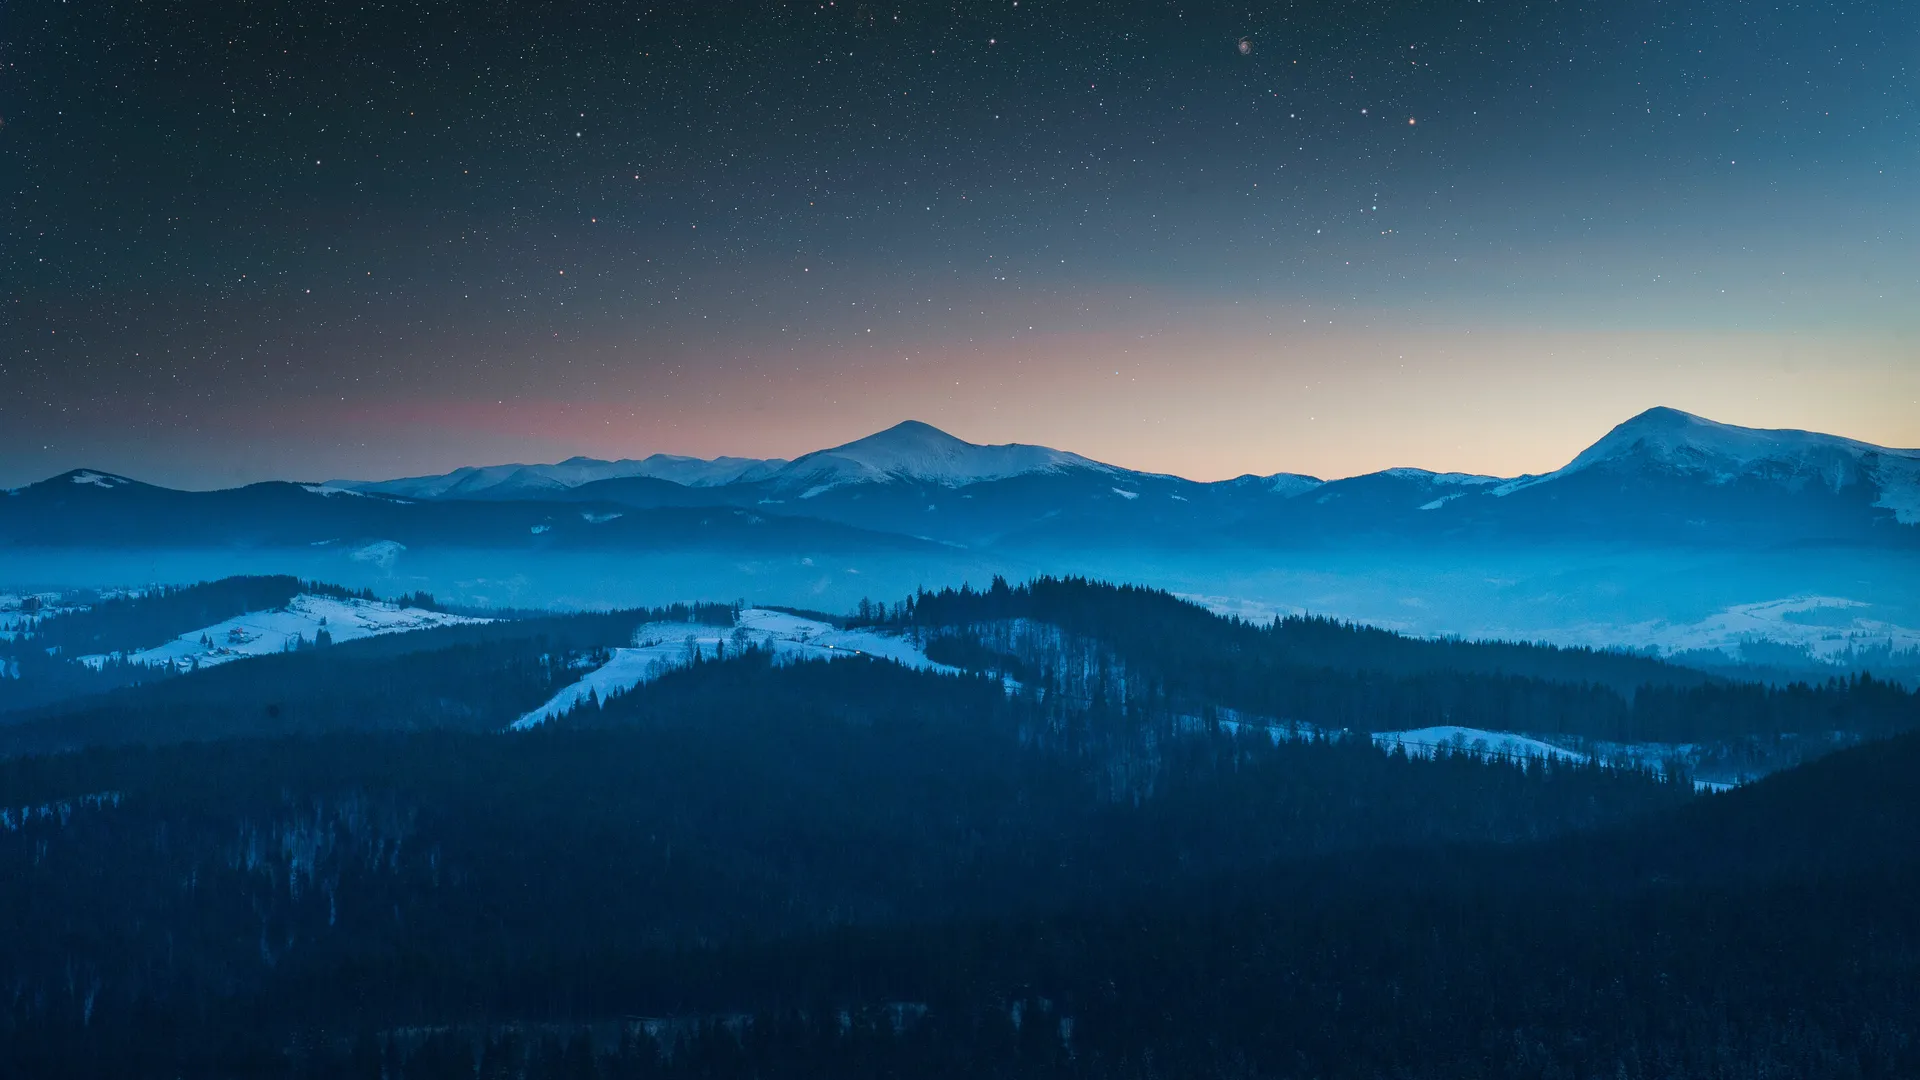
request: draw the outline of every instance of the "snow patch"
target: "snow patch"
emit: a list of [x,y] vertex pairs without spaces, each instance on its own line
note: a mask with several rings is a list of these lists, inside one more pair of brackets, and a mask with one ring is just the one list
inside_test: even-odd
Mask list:
[[1384,470],[1382,475],[1403,479],[1421,480],[1438,485],[1481,486],[1502,484],[1502,478],[1483,475],[1454,472],[1438,473],[1416,468],[1400,467]]
[[567,712],[592,696],[604,701],[610,694],[623,693],[688,663],[696,653],[705,658],[717,656],[724,642],[729,651],[749,644],[772,651],[781,660],[859,656],[894,661],[913,668],[951,674],[959,674],[959,669],[931,661],[908,637],[869,628],[842,630],[823,622],[776,611],[749,608],[742,611],[734,628],[682,623],[649,623],[635,630],[633,647],[616,649],[609,661],[565,688],[541,706],[523,715],[510,726],[514,730],[528,730]]
[[[1803,648],[1816,659],[1835,661],[1853,650],[1885,647],[1897,652],[1920,648],[1920,629],[1872,617],[1873,604],[1841,597],[1812,595],[1793,597],[1732,606],[1691,624],[1643,623],[1624,629],[1625,635],[1634,646],[1650,646],[1667,655],[1694,650],[1719,651],[1737,659],[1743,642],[1762,641]],[[1623,628],[1607,628],[1617,639]]]
[[[1372,739],[1381,748],[1402,747],[1409,756],[1433,757],[1443,752],[1466,753],[1483,759],[1519,762],[1534,758],[1585,764],[1597,760],[1614,766],[1641,767],[1665,776],[1670,760],[1688,758],[1695,746],[1665,744],[1591,744],[1598,754],[1586,753],[1537,738],[1513,733],[1449,725],[1373,734]],[[1693,779],[1695,793],[1724,792],[1738,785],[1734,781]]]
[[1300,474],[1280,473],[1264,478],[1267,490],[1283,497],[1289,498],[1317,488],[1325,483],[1319,478]]
[[1588,760],[1587,755],[1522,735],[1452,725],[1374,733],[1373,742],[1384,749],[1400,745],[1409,755],[1432,756],[1444,751],[1464,752],[1483,757],[1511,760],[1538,758],[1582,762]]
[[1896,523],[1907,525],[1920,525],[1920,456],[1903,458],[1885,455],[1879,459],[1871,470],[1880,486],[1881,494],[1873,506],[1894,511]]
[[82,470],[71,475],[71,482],[78,485],[96,486],[108,489],[132,483],[127,478],[86,470]]
[[353,561],[373,564],[384,570],[390,570],[400,555],[406,551],[405,545],[389,539],[368,544],[351,552],[348,557]]
[[413,608],[403,608],[387,602],[304,595],[294,597],[285,608],[248,613],[183,634],[163,645],[129,654],[97,654],[80,657],[80,662],[97,669],[114,656],[140,665],[166,665],[178,670],[212,666],[243,658],[283,652],[298,642],[312,643],[322,628],[338,643],[373,636],[446,626],[484,623],[490,620]]

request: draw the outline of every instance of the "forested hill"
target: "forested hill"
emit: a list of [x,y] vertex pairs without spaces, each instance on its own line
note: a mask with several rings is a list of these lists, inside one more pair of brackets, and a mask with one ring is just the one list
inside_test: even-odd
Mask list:
[[[104,689],[99,678],[81,681],[75,689],[87,696],[0,712],[0,754],[41,753],[131,742],[151,743],[348,730],[498,730],[605,658],[609,650],[630,644],[635,628],[650,621],[731,623],[733,607],[704,604],[519,619],[428,629],[252,658],[185,675],[154,674],[133,685]],[[89,670],[67,662],[55,674],[86,675]],[[54,659],[43,658],[27,672],[38,679]]]
[[1920,933],[1913,906],[1916,738],[1864,746],[1728,796],[1697,797],[1643,773],[1539,762],[1523,767],[1446,753],[1429,762],[1353,740],[1279,740],[1248,730],[1152,731],[1109,709],[1062,723],[995,681],[850,660],[777,665],[751,651],[693,665],[534,733],[383,732],[135,747],[0,762],[0,966],[17,990],[0,1010],[0,1056],[25,1075],[436,1078],[730,1077],[1419,1078],[1474,1076],[1716,1080],[1731,1075],[1911,1076]]
[[1321,618],[1282,618],[1261,624],[1215,613],[1157,590],[1072,579],[1042,578],[1018,587],[997,579],[988,590],[924,591],[895,605],[866,604],[852,617],[925,638],[929,656],[962,668],[1000,673],[1088,699],[1101,694],[1139,709],[1194,713],[1225,708],[1280,723],[1302,723],[1321,730],[1394,731],[1452,725],[1617,743],[1698,743],[1800,737],[1807,748],[1835,736],[1879,736],[1920,728],[1920,695],[1864,675],[1817,685],[1775,687],[1732,682],[1642,656],[1543,645],[1420,639]]
[[[1394,732],[1452,727],[1543,736],[1569,746],[1627,746],[1645,762],[1685,751],[1724,778],[1757,775],[1846,743],[1920,727],[1920,695],[1865,676],[1813,686],[1768,687],[1719,679],[1643,657],[1526,644],[1423,640],[1319,618],[1284,618],[1261,624],[1219,615],[1160,591],[1070,579],[1041,579],[1026,585],[924,592],[892,606],[864,605],[848,619],[921,650],[930,662],[1007,678],[1053,717],[1110,710],[1132,726],[1162,730],[1211,718],[1313,732]],[[234,612],[287,601],[296,592],[374,603],[363,594],[288,578],[239,578],[100,603],[93,610],[40,620],[27,637],[0,645],[10,678],[0,678],[0,753],[38,752],[129,741],[151,742],[348,729],[500,729],[607,662],[644,623],[734,624],[736,605],[694,604],[643,611],[548,616],[414,630],[313,648],[261,655],[201,672],[112,660],[81,664],[69,651],[141,644]]]
[[[232,577],[189,585],[164,585],[90,599],[76,606],[21,618],[17,630],[0,641],[0,667],[8,677],[0,677],[0,713],[155,680],[172,673],[158,665],[126,664],[119,657],[244,614],[281,609],[302,593],[344,600],[374,601],[373,592],[302,580],[289,575]],[[402,602],[432,606],[432,598],[423,594],[404,598]]]
[[1265,665],[1294,668],[1313,667],[1401,676],[1443,671],[1603,686],[1627,696],[1643,686],[1692,687],[1715,681],[1706,674],[1655,659],[1611,651],[1526,643],[1411,638],[1388,630],[1317,616],[1287,616],[1265,623],[1219,614],[1158,589],[1073,578],[1041,577],[1016,587],[997,577],[986,590],[948,588],[921,592],[898,605],[866,605],[869,620],[931,630],[1014,619],[1029,619],[1107,642],[1123,658],[1161,657],[1168,667],[1179,667],[1198,657],[1243,657]]
[[[965,927],[986,920],[1039,917],[1080,907],[1158,906],[1171,890],[1323,855],[1461,842],[1513,844],[1661,812],[1697,797],[1647,772],[1543,761],[1524,766],[1444,753],[1432,761],[1380,749],[1365,740],[1273,740],[1265,732],[1151,731],[1110,712],[1054,719],[989,678],[928,673],[854,659],[779,664],[751,649],[728,660],[696,662],[621,698],[530,733],[389,730],[132,746],[0,761],[0,924],[0,966],[18,992],[0,1003],[0,1059],[73,1075],[232,1075],[339,1075],[356,1038],[386,1038],[404,1061],[415,1029],[621,1023],[622,1018],[822,1007],[865,1009],[879,986],[902,974],[921,992],[937,968],[831,970],[773,993],[761,980],[711,982],[714,966],[759,954],[770,965],[823,934]],[[458,693],[459,677],[425,686],[422,701]],[[383,669],[348,669],[349,682],[378,681]],[[514,685],[476,685],[464,705]]]
[[[1439,1080],[1470,1076],[1715,1080],[1754,1075],[1920,1076],[1920,917],[1915,916],[1920,734],[1862,742],[1920,725],[1920,697],[1869,678],[1779,689],[1704,678],[1639,658],[1525,646],[1415,641],[1322,620],[1235,621],[1150,590],[1049,580],[929,594],[853,616],[858,632],[718,603],[448,625],[256,655],[0,719],[0,1077],[705,1078],[923,1077]],[[1699,794],[1680,759],[1578,754],[1596,738],[1677,740],[1703,734],[1780,766],[1863,743],[1724,795]],[[1364,735],[1431,724],[1542,734],[1529,757]],[[209,593],[252,604],[265,586],[240,582]],[[515,721],[560,700],[530,731]]]
[[280,575],[233,577],[186,586],[161,586],[138,592],[105,598],[83,610],[38,620],[29,630],[34,645],[70,656],[131,651],[160,644],[178,635],[245,613],[282,607],[301,593],[347,598],[376,599],[371,590],[355,590]]

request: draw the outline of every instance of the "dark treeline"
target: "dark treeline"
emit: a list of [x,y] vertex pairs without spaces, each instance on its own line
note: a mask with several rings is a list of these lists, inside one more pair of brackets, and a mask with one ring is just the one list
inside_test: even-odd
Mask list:
[[[753,650],[723,662],[702,662],[529,734],[391,733],[102,749],[1,762],[0,921],[18,930],[0,942],[0,967],[15,990],[0,1013],[0,1058],[97,1063],[128,1076],[203,1054],[280,1063],[313,1036],[467,1025],[693,1015],[798,1005],[789,993],[712,967],[740,949],[801,947],[812,935],[1038,917],[1064,908],[1152,908],[1217,876],[1361,851],[1465,842],[1511,843],[1619,822],[1693,802],[1688,790],[1641,773],[1563,764],[1410,759],[1360,740],[1276,742],[1263,732],[1194,731],[1157,741],[1116,714],[1039,730],[1035,704],[984,678],[935,675],[857,659],[777,665]],[[852,970],[821,985],[838,1007],[865,1001]]]
[[[932,629],[1019,618],[1036,619],[1075,634],[1114,637],[1116,644],[1148,650],[1188,641],[1219,652],[1257,654],[1289,666],[1318,667],[1401,676],[1439,671],[1514,676],[1576,684],[1598,684],[1629,694],[1642,685],[1696,686],[1711,681],[1704,673],[1645,657],[1611,651],[1526,643],[1411,638],[1388,630],[1317,616],[1284,616],[1265,623],[1219,614],[1158,589],[1073,578],[1040,577],[1016,587],[997,577],[986,590],[958,589],[924,590],[898,605],[865,604],[868,621]],[[857,608],[851,621],[862,619]]]
[[184,586],[160,586],[130,595],[106,598],[83,610],[40,620],[33,630],[35,645],[56,650],[66,656],[135,651],[163,644],[179,635],[250,612],[282,608],[303,592],[343,599],[376,599],[374,592],[304,581],[290,575],[242,576]]
[[[371,637],[330,646],[224,664],[188,675],[159,677],[104,692],[100,682],[84,683],[66,694],[92,693],[78,699],[35,704],[0,714],[0,754],[60,751],[93,745],[318,732],[333,730],[499,730],[577,677],[609,648],[628,645],[637,626],[665,621],[731,625],[737,608],[723,604],[675,605],[659,608],[513,620]],[[125,668],[109,663],[102,678]],[[39,684],[14,679],[30,691]]]
[[[1157,590],[1072,579],[1040,578],[1026,585],[923,592],[895,606],[864,604],[852,620],[899,627],[931,638],[930,656],[968,669],[999,671],[1022,680],[1056,681],[1063,665],[1100,662],[1123,668],[1136,693],[1163,698],[1171,708],[1196,712],[1211,704],[1326,729],[1399,730],[1448,724],[1619,742],[1704,742],[1840,733],[1877,737],[1920,727],[1920,695],[1868,676],[1775,687],[1728,682],[1646,658],[1595,650],[1501,643],[1422,640],[1320,618],[1283,618],[1264,625],[1222,616]],[[1007,627],[1018,619],[1058,629],[1058,634],[1013,634]],[[1089,660],[1071,648],[1073,638],[1098,643],[1101,653]]]
[[[234,577],[186,586],[161,586],[133,594],[104,598],[82,610],[26,619],[20,636],[11,642],[0,642],[0,662],[8,665],[13,678],[0,678],[0,714],[157,680],[176,674],[170,667],[129,662],[119,655],[161,645],[178,636],[250,612],[282,608],[303,592],[343,599],[374,599],[374,593],[282,575]],[[96,665],[80,664],[79,657],[104,654],[105,659]],[[430,596],[419,594],[402,602],[425,599],[431,607]]]
[[[1304,904],[1276,888],[1274,904],[1222,910],[1202,900],[1126,920],[1091,912],[1035,923],[964,925],[921,934],[850,933],[791,949],[672,960],[718,983],[760,985],[783,1006],[680,1023],[526,1025],[505,1032],[461,1027],[338,1040],[308,1063],[335,1062],[345,1075],[400,1077],[934,1077],[1235,1078],[1703,1080],[1756,1076],[1910,1078],[1920,1066],[1912,974],[1920,960],[1913,909],[1898,896],[1920,880],[1910,862],[1857,878],[1810,885],[1774,880],[1741,895],[1659,888],[1587,896],[1513,879],[1468,890],[1432,889],[1398,875],[1372,874]],[[872,988],[866,1006],[833,1007],[840,987]],[[1806,917],[1813,908],[1838,914],[1825,924]]]
[[[1680,671],[1644,659],[1578,650],[1417,640],[1313,618],[1258,625],[1221,617],[1160,592],[1044,578],[1028,586],[927,593],[867,617],[919,636],[932,659],[971,671],[1005,674],[1025,685],[1048,707],[1074,713],[1106,703],[1167,724],[1231,713],[1311,730],[1364,732],[1454,725],[1599,742],[1712,744],[1730,772],[1761,773],[1845,741],[1920,728],[1920,696],[1867,676],[1777,687],[1709,680],[1689,672],[1624,695],[1602,679],[1574,680],[1590,664],[1598,677],[1625,663],[1645,672]],[[253,660],[180,679],[112,659],[94,669],[19,642],[12,646],[18,678],[0,680],[0,752],[44,751],[107,742],[376,727],[477,729],[511,722],[534,694],[557,690],[584,659],[631,642],[632,628],[644,622],[733,623],[738,605],[696,604],[637,611],[526,618],[368,639],[293,658]],[[317,588],[287,578],[267,579],[276,591]],[[235,587],[230,603],[271,600]]]
[[5,724],[7,713],[167,678],[172,673],[163,668],[128,662],[121,658],[109,657],[96,667],[80,663],[72,658],[35,647],[32,639],[20,639],[0,644],[0,666],[6,667],[6,676],[0,676],[0,724]]
[[1728,739],[1750,734],[1821,734],[1841,731],[1876,738],[1920,728],[1920,692],[1909,691],[1897,684],[1861,674],[1832,678],[1819,685],[1792,682],[1781,687],[1750,683],[1723,683],[1691,688],[1644,687],[1635,698],[1626,739]]
[[[810,1077],[1339,1078],[1545,1077],[1577,1080],[1920,1076],[1920,844],[1920,735],[1894,735],[1714,797],[1641,768],[1382,750],[1360,732],[1445,724],[1624,741],[1870,738],[1916,726],[1916,696],[1872,678],[1772,688],[1710,679],[1641,658],[1522,645],[1420,641],[1321,619],[1231,620],[1154,591],[1047,578],[1027,586],[925,593],[853,619],[911,634],[956,675],[855,658],[791,662],[741,628],[712,659],[693,648],[651,680],[520,733],[504,729],[657,622],[736,625],[735,604],[519,618],[314,646],[4,714],[0,742],[0,1076],[365,1078]],[[220,602],[260,601],[238,584]]]
[[1784,685],[1795,682],[1821,682],[1838,673],[1872,671],[1876,677],[1897,683],[1909,689],[1920,688],[1920,647],[1900,649],[1891,641],[1851,636],[1844,650],[1817,655],[1806,646],[1752,639],[1742,642],[1736,658],[1718,650],[1696,649],[1675,655],[1675,661],[1728,680]]
[[1111,786],[1111,717],[1034,738],[1028,703],[983,679],[933,676],[855,660],[776,667],[751,654],[692,667],[527,736],[356,734],[109,750],[0,762],[0,807],[48,806],[0,834],[0,963],[11,991],[0,1020],[0,1057],[27,1076],[617,1077],[621,1076],[1548,1077],[1906,1076],[1920,1060],[1910,1034],[1920,1003],[1911,827],[1920,817],[1915,738],[1860,748],[1732,794],[1700,799],[1630,772],[1385,755],[1361,740],[1284,742],[1198,730],[1165,746],[1151,794]]

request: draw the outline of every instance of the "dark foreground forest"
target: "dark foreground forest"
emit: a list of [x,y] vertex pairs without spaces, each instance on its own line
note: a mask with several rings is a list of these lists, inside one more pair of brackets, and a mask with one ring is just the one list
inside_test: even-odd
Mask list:
[[[1446,1077],[1687,1078],[1920,1076],[1919,735],[1914,695],[1871,680],[1788,688],[1744,686],[1636,658],[1531,647],[1415,641],[1319,620],[1236,623],[1158,594],[1073,581],[871,605],[848,620],[908,636],[959,674],[857,658],[797,661],[748,642],[519,733],[506,724],[660,620],[725,626],[733,606],[501,621],[291,651],[0,714],[0,1077]],[[1422,757],[1365,738],[1392,712],[1596,739],[1638,722],[1769,743],[1824,733],[1829,752],[1723,794],[1704,794],[1678,769],[1449,750]],[[100,615],[72,630],[102,637],[182,607]]]

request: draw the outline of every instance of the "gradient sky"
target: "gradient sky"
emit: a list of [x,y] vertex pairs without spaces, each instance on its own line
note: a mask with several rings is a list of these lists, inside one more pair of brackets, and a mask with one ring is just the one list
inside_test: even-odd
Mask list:
[[1042,442],[1124,465],[1207,479],[1288,470],[1336,477],[1399,464],[1509,474],[1555,468],[1629,414],[1663,403],[1733,423],[1828,430],[1888,445],[1920,446],[1920,12],[1909,0],[1847,4],[1664,0],[1317,3],[711,3],[620,5],[24,1],[0,7],[0,486],[86,465],[180,486],[424,473],[475,463],[668,452],[791,456],[916,417],[975,441]]

